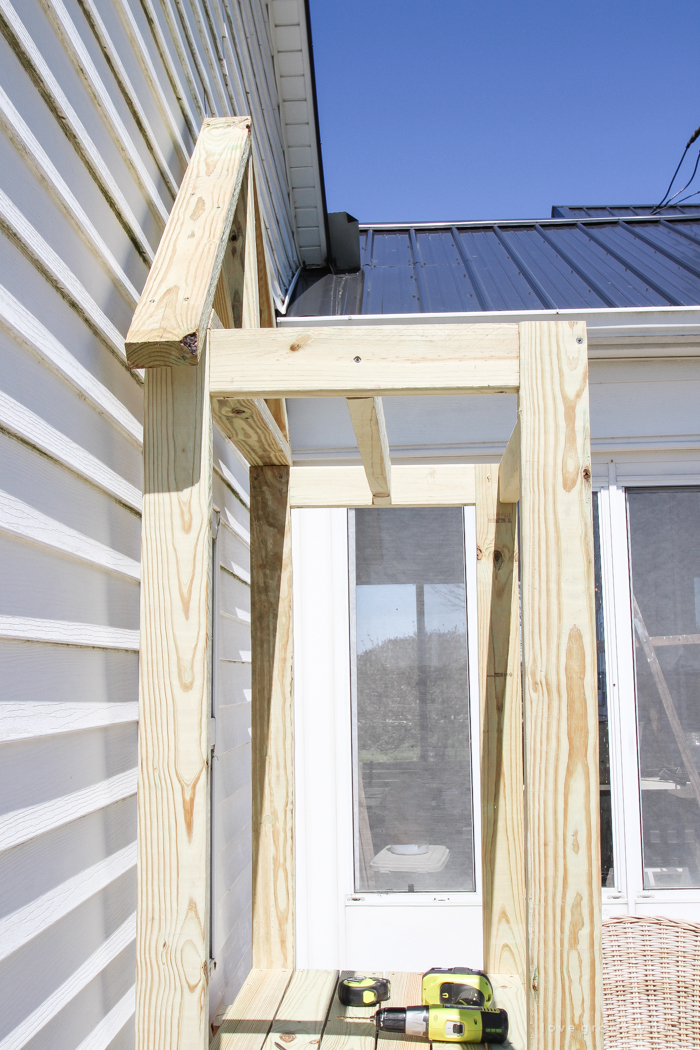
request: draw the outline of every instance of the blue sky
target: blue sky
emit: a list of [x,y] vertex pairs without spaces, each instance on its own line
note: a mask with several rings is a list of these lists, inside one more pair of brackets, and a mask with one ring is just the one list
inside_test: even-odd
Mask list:
[[[346,210],[365,222],[547,217],[553,204],[655,203],[664,191],[690,134],[700,123],[700,1],[657,2],[624,0],[383,0],[310,0],[323,156],[329,210]],[[691,152],[694,162],[700,140]]]
[[[395,585],[358,585],[356,589],[356,615],[357,649],[358,654],[379,645],[387,639],[411,636],[416,634],[416,589],[414,585]],[[456,630],[466,634],[466,608],[464,587],[459,585],[425,585],[424,594],[425,628],[429,632],[447,632]]]

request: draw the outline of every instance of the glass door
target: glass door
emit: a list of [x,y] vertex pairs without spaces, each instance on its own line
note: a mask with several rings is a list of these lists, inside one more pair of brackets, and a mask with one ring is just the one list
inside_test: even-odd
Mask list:
[[700,489],[630,489],[627,498],[628,505],[639,756],[644,890],[700,888]]
[[349,542],[351,616],[354,851],[354,888],[356,893],[446,893],[475,891],[475,879],[464,519],[462,508],[412,509],[374,509],[351,511]]

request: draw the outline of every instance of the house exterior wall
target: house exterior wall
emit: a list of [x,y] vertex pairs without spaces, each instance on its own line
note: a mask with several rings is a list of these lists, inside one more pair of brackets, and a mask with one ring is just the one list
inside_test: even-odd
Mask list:
[[[141,503],[142,379],[125,367],[124,337],[203,116],[252,113],[255,164],[274,294],[281,302],[299,261],[277,90],[274,32],[264,0],[20,0],[0,3],[0,688],[0,1047],[4,1050],[107,1050],[133,1046],[140,511]],[[247,469],[226,439],[216,433],[214,495],[220,523],[217,535],[218,668],[216,672],[213,835],[214,875],[212,1011],[228,985],[240,984],[250,964],[250,671]]]
[[[656,888],[645,883],[640,816],[640,770],[637,754],[637,720],[634,634],[632,625],[627,493],[643,488],[697,489],[700,484],[700,307],[656,312],[618,311],[588,317],[591,441],[594,489],[599,493],[605,657],[608,683],[606,720],[609,735],[615,877],[601,888],[604,918],[622,914],[657,915],[700,923],[700,889],[696,887]],[[346,526],[343,511],[296,510],[293,525],[297,662],[301,672],[295,681],[298,727],[297,793],[300,800],[314,795],[316,770],[305,767],[305,753],[324,753],[324,776],[336,788],[323,805],[338,812],[323,840],[334,853],[327,870],[340,872],[330,890],[319,898],[312,865],[314,845],[307,829],[310,818],[302,812],[297,862],[300,957],[304,966],[376,966],[382,963],[366,946],[376,947],[377,921],[365,939],[365,956],[357,953],[355,912],[364,909],[376,916],[385,902],[353,891],[352,842],[348,728],[337,725],[348,718],[351,629],[348,619]],[[470,397],[383,398],[384,412],[393,463],[440,462],[486,463],[499,461],[516,420],[517,398],[508,394]],[[289,400],[290,432],[296,464],[360,462],[349,413],[342,398]],[[282,327],[323,324],[411,324],[410,317],[363,317],[281,319]],[[392,955],[386,966],[410,970],[414,956],[429,942],[420,932],[399,959]],[[524,319],[483,314],[445,318],[416,316],[417,324]],[[313,616],[323,621],[321,654],[308,639]],[[479,936],[465,934],[473,955],[469,965],[478,965]],[[321,702],[324,717],[305,724],[306,711]],[[322,524],[330,534],[332,517],[332,545],[316,538]],[[478,928],[480,900],[475,892],[471,907]],[[387,951],[395,950],[400,942],[396,936],[386,938]],[[309,903],[319,900],[325,909],[320,919]],[[323,587],[318,582],[321,563],[326,567]],[[457,897],[443,906],[465,907]],[[406,917],[405,928],[415,931],[414,920]],[[306,548],[318,551],[315,563]],[[329,689],[334,695],[334,707],[328,704]],[[314,658],[303,660],[308,647]],[[424,900],[422,908],[438,907]],[[394,909],[404,903],[394,897]]]

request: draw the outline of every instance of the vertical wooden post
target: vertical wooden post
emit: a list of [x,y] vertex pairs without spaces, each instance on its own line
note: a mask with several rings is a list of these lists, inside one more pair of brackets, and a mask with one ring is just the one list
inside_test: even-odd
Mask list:
[[204,1050],[208,1045],[209,816],[209,724],[211,677],[211,594],[212,430],[208,374],[208,353],[205,348],[196,367],[159,367],[146,369],[145,390],[141,616],[138,804],[136,1050]]
[[253,966],[261,968],[291,968],[295,967],[293,800],[292,586],[289,487],[290,467],[281,466],[257,466],[250,469],[252,657],[253,863]]
[[586,329],[584,322],[524,322],[520,326],[521,518],[524,725],[525,733],[525,797],[528,942],[528,1034],[530,1050],[602,1048],[601,946],[600,941],[601,903],[597,701],[592,504]]
[[526,935],[521,672],[516,505],[499,501],[499,469],[497,464],[476,466],[477,574],[480,690],[482,849],[484,967],[489,973],[517,975],[526,984]]

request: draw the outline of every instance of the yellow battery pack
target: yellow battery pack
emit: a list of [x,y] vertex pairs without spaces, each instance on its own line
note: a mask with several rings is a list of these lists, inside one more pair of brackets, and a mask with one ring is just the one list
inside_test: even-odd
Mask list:
[[501,1010],[447,1007],[437,1008],[432,1006],[429,1010],[428,1039],[432,1042],[501,1043],[506,1040],[508,1032],[508,1021],[507,1014]]
[[453,967],[451,968],[434,968],[426,972],[422,978],[422,1004],[426,1005],[490,1007],[493,997],[493,991],[491,983],[484,971],[476,970],[466,967]]

